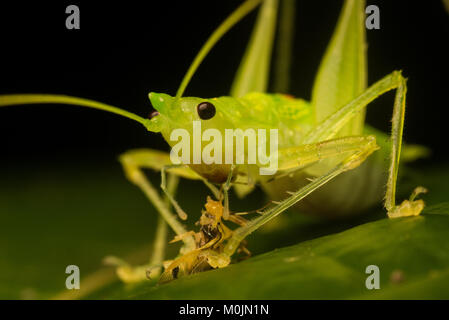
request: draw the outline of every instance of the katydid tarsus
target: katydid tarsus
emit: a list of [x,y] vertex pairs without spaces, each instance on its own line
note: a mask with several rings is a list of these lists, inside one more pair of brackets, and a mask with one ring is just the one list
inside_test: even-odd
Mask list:
[[[164,256],[167,223],[184,242],[181,255],[195,250],[195,242],[171,209],[170,203],[182,220],[187,216],[173,196],[178,177],[203,180],[217,199],[224,200],[223,220],[230,217],[228,191],[232,186],[241,197],[259,183],[273,200],[273,206],[262,211],[261,215],[235,230],[224,245],[220,254],[230,258],[246,236],[304,198],[312,200],[302,209],[308,213],[344,214],[361,210],[380,200],[382,190],[387,178],[384,205],[390,218],[418,215],[424,207],[423,200],[415,200],[416,195],[426,190],[421,187],[416,188],[409,200],[397,205],[395,198],[398,171],[401,154],[414,159],[424,152],[418,147],[404,147],[401,153],[406,91],[406,80],[399,71],[395,71],[366,88],[366,53],[364,21],[364,1],[346,0],[333,35],[317,74],[310,102],[282,94],[270,94],[266,93],[279,0],[247,0],[228,17],[214,32],[202,48],[190,66],[175,96],[159,93],[150,93],[149,98],[157,112],[148,119],[112,106],[90,100],[62,95],[22,94],[0,96],[0,106],[55,103],[82,106],[111,112],[141,123],[148,131],[160,133],[171,146],[176,143],[169,138],[172,131],[181,127],[191,133],[193,121],[201,121],[203,131],[210,127],[222,132],[226,129],[277,129],[279,133],[277,160],[279,169],[274,176],[261,176],[258,172],[259,165],[219,164],[172,165],[168,154],[158,151],[145,149],[128,151],[120,157],[128,179],[142,189],[161,215],[152,259],[148,267],[133,269],[124,263],[120,269],[122,280],[135,281],[145,278],[143,270],[151,266],[153,274],[159,274]],[[261,8],[251,39],[233,85],[230,96],[207,99],[194,97],[183,97],[184,91],[197,68],[218,40],[231,28],[260,4]],[[396,91],[393,107],[391,139],[385,144],[385,135],[364,125],[365,111],[368,104],[384,93],[392,90]],[[292,31],[294,0],[282,0],[281,4],[282,30],[287,33]],[[143,173],[144,167],[161,171],[161,188],[168,201],[163,199]],[[290,58],[288,41],[292,38],[284,35],[280,48],[280,69],[288,71]],[[383,160],[385,154],[389,154],[389,167],[384,169]],[[206,116],[200,112],[199,105],[206,106]],[[279,87],[286,91],[285,76]],[[170,180],[166,184],[166,172]],[[249,185],[241,185],[242,180]],[[228,262],[217,267],[224,267]]]

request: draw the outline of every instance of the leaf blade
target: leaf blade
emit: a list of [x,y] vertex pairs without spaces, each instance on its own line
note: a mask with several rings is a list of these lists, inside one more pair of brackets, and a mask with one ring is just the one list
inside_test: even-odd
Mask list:
[[[131,294],[130,298],[147,299],[242,299],[367,299],[381,297],[398,299],[405,298],[449,298],[448,280],[449,264],[449,242],[445,233],[449,225],[449,202],[438,210],[443,210],[445,214],[427,214],[417,217],[398,219],[383,219],[352,228],[343,232],[307,241],[293,246],[272,251],[228,267],[187,277],[162,286],[150,288],[143,286]],[[379,266],[381,274],[380,291],[366,289],[365,281],[368,276],[365,272],[367,266],[373,264]],[[432,293],[431,286],[435,281],[435,276],[445,283]],[[394,279],[393,274],[398,272],[403,275],[403,279]],[[403,288],[408,287],[415,289],[411,292]],[[419,288],[426,288],[424,295]],[[232,280],[238,278],[238,283]]]

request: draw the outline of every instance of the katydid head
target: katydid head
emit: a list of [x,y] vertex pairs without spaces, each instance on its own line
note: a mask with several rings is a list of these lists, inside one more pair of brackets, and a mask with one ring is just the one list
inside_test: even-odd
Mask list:
[[[203,177],[217,183],[223,183],[227,179],[231,165],[223,163],[222,155],[226,154],[226,144],[222,140],[227,129],[233,129],[242,124],[240,120],[245,113],[242,109],[242,105],[237,99],[230,97],[223,97],[206,99],[195,97],[172,97],[166,94],[151,92],[149,97],[153,107],[157,110],[157,114],[150,119],[150,131],[158,130],[166,141],[172,148],[173,154],[182,157],[182,163],[189,164],[191,168]],[[195,155],[203,156],[203,152],[206,152],[207,161],[215,164],[211,165],[198,160]],[[209,143],[201,143],[201,141],[212,141]],[[221,152],[215,151],[222,148]],[[197,146],[201,150],[195,149]]]
[[182,97],[178,98],[162,93],[156,93],[152,92],[148,95],[153,106],[158,111],[151,118],[152,128],[162,133],[165,138],[169,141],[170,133],[176,129],[184,129],[192,133],[194,121],[201,121],[201,126],[202,130],[213,128],[224,132],[224,128],[232,128],[235,119],[231,111],[232,105],[222,99],[233,99],[226,97],[206,99],[195,97]]
[[170,141],[170,133],[176,129],[185,129],[192,134],[192,125],[193,121],[200,121],[203,129],[212,128],[224,132],[225,128],[234,128],[236,121],[236,114],[238,119],[242,119],[241,106],[235,100],[229,97],[224,97],[209,99],[204,99],[193,97],[183,97],[184,92],[193,76],[200,65],[209,52],[220,39],[232,26],[243,18],[260,4],[262,0],[251,0],[245,2],[232,14],[223,22],[221,26],[214,31],[199,51],[183,78],[174,98],[166,94],[150,92],[149,97],[151,102],[159,114],[152,116],[147,127],[148,131],[161,132],[166,141]]

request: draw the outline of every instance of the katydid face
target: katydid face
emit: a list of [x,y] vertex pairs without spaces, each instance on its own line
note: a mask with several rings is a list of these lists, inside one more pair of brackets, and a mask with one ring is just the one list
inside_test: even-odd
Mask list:
[[235,98],[226,96],[208,99],[193,97],[174,98],[166,94],[153,92],[148,95],[153,106],[159,113],[151,119],[151,131],[161,132],[167,142],[172,145],[170,141],[170,133],[175,129],[182,128],[192,133],[192,121],[201,121],[202,130],[213,128],[218,130],[224,135],[225,129],[240,129],[245,130],[251,128],[255,130],[262,129],[279,129],[280,147],[298,144],[305,132],[312,128],[312,123],[310,107],[308,103],[300,99],[295,99],[279,94],[250,93],[240,98]]
[[229,112],[225,112],[223,105],[223,100],[232,100],[225,106],[229,111],[237,101],[234,99],[225,97],[208,99],[193,97],[176,98],[162,93],[152,93],[148,94],[153,107],[160,113],[151,119],[155,129],[161,132],[167,142],[171,145],[170,138],[171,132],[176,129],[186,129],[191,135],[193,121],[201,121],[202,129],[214,128],[222,132],[227,128],[233,128],[233,118]]

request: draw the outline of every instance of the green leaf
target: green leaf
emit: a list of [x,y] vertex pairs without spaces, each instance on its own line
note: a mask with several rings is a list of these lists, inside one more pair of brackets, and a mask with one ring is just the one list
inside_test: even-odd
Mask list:
[[40,299],[48,299],[65,290],[65,269],[70,263],[80,267],[82,281],[87,279],[99,270],[108,271],[101,274],[102,282],[114,278],[109,269],[102,269],[102,258],[111,254],[126,258],[134,251],[131,261],[149,260],[150,246],[155,230],[156,214],[139,190],[126,181],[118,161],[113,159],[109,162],[96,166],[75,164],[50,167],[26,165],[12,168],[11,173],[2,172],[0,190],[0,298],[5,299],[35,298]]
[[[323,221],[288,211],[247,238],[253,257],[224,269],[207,272],[157,287],[151,281],[138,286],[122,285],[114,274],[113,269],[102,266],[102,259],[108,255],[116,255],[133,264],[148,262],[157,214],[140,191],[126,180],[118,163],[111,161],[107,163],[44,167],[23,167],[8,174],[4,171],[0,188],[0,297],[4,299],[33,298],[138,298],[206,297],[211,298],[267,297],[272,298],[292,297],[385,298],[447,297],[448,279],[446,275],[449,209],[447,193],[449,186],[449,166],[434,166],[417,170],[405,170],[398,197],[405,198],[417,184],[430,189],[424,198],[428,205],[422,217],[393,220],[385,220],[385,212],[379,208],[348,221]],[[205,201],[206,189],[201,183],[182,180],[178,200],[190,217],[189,226],[198,217]],[[381,269],[381,291],[366,292],[363,286],[366,276],[360,262],[378,264]],[[65,290],[65,266],[75,264],[81,268],[81,290]],[[261,207],[266,202],[260,192],[255,192],[242,200],[232,199],[232,208],[248,210]],[[389,273],[400,268],[404,275],[404,282],[397,285],[389,284]],[[172,243],[168,247],[167,258],[175,257],[178,246]],[[301,260],[286,262],[281,260],[301,256]],[[153,174],[156,183],[159,174]]]
[[[365,1],[357,0],[346,0],[341,13],[334,33],[320,65],[314,84],[312,95],[312,106],[315,113],[315,119],[317,123],[321,121],[360,94],[366,89],[367,73],[364,15]],[[364,110],[340,131],[339,136],[358,135],[362,133],[365,114]]]
[[[340,233],[308,241],[289,247],[269,252],[223,269],[198,274],[163,285],[154,287],[142,286],[129,293],[130,298],[143,299],[337,299],[382,298],[449,299],[449,243],[447,235],[449,228],[449,202],[438,207],[438,213],[399,219],[384,219],[362,225]],[[365,281],[368,276],[365,272],[368,265],[377,265],[380,270],[380,290],[368,290],[365,286]],[[429,207],[428,211],[436,210]]]

